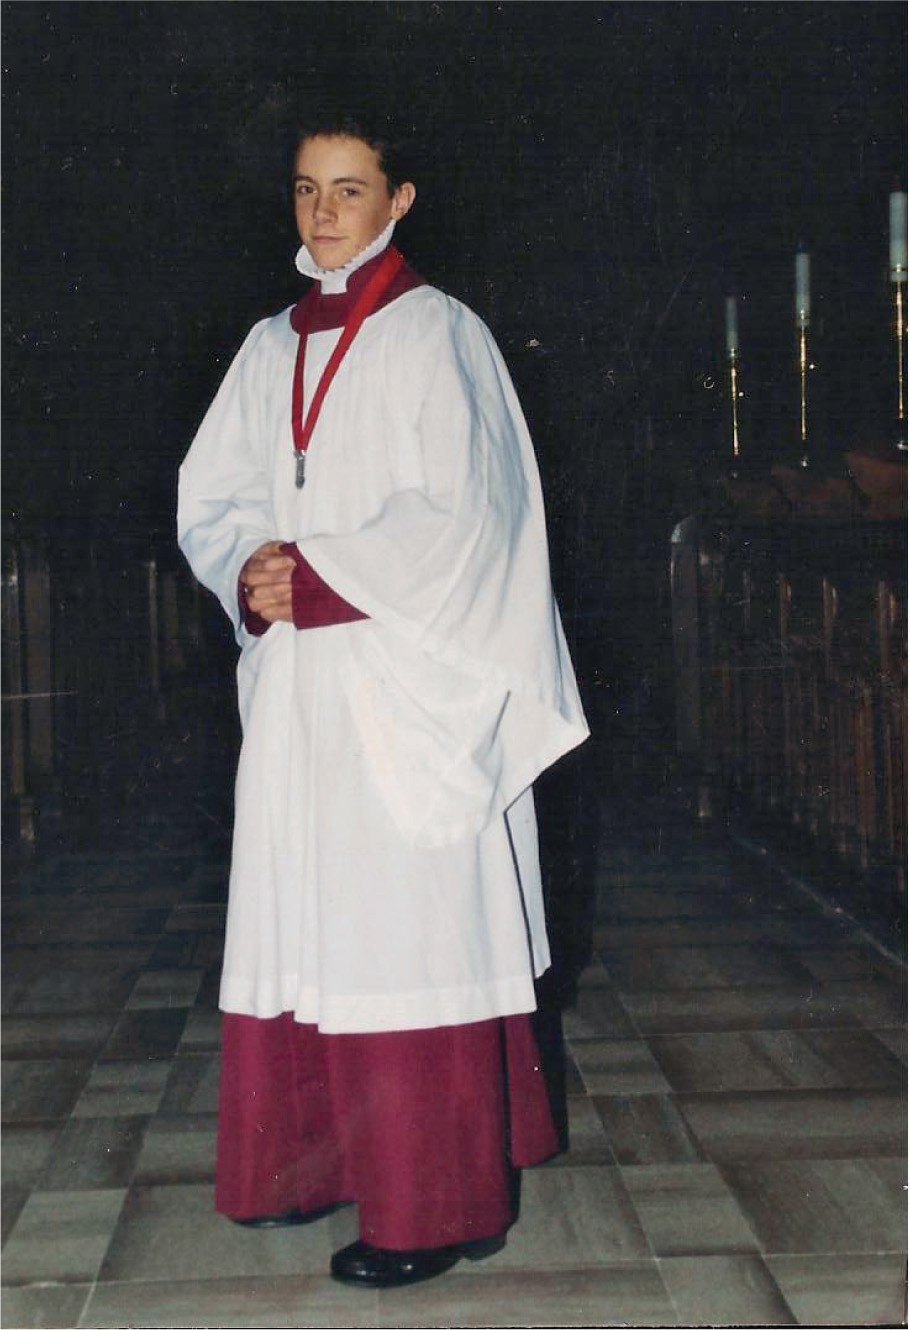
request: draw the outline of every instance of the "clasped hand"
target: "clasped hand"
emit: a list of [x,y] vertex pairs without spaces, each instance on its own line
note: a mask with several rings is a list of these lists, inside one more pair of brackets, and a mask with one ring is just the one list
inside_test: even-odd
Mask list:
[[293,558],[281,552],[281,541],[271,541],[259,547],[247,560],[241,569],[240,578],[249,608],[270,623],[280,621],[293,622],[291,577],[296,564]]

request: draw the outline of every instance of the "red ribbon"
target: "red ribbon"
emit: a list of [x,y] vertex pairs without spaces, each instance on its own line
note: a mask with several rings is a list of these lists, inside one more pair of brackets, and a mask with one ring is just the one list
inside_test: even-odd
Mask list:
[[307,332],[300,332],[294,375],[292,402],[292,424],[295,453],[300,454],[306,451],[328,389],[343,358],[364,321],[375,308],[404,262],[403,255],[391,246],[386,252],[382,261],[361,293],[344,325],[341,335],[322,373],[305,421],[303,416],[304,368]]

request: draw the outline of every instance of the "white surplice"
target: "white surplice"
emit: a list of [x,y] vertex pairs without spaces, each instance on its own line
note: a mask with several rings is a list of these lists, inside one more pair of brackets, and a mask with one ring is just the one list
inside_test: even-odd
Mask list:
[[[550,581],[542,497],[530,437],[504,362],[486,326],[460,302],[426,285],[407,292],[366,319],[328,392],[309,448],[304,489],[295,489],[290,393],[297,342],[287,311],[256,325],[242,345],[181,467],[178,515],[179,542],[198,579],[215,592],[235,625],[241,650],[238,681],[243,740],[239,768],[221,1007],[265,1019],[285,1011],[327,1033],[399,1030],[456,1024],[534,1010],[533,978],[549,965],[531,785],[537,775],[588,735]],[[280,622],[256,639],[240,624],[236,594],[239,569],[254,549],[271,539],[293,540],[323,579],[370,618],[306,631]],[[306,405],[341,330],[309,335],[305,379]]]

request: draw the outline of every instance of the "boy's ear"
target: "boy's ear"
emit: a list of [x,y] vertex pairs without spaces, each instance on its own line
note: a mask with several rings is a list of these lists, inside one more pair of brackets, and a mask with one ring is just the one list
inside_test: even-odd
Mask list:
[[396,221],[401,219],[410,209],[416,197],[416,188],[412,182],[404,182],[396,189],[392,199],[392,216]]

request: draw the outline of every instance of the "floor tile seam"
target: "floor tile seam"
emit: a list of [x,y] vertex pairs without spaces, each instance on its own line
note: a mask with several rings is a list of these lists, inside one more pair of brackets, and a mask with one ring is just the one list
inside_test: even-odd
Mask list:
[[[859,1093],[874,1090],[886,1090],[903,1086],[906,1092],[907,1082],[907,1068],[895,1054],[880,1040],[883,1051],[889,1054],[895,1065],[874,1079],[861,1080],[855,1072],[837,1073],[835,1068],[830,1069],[835,1079],[815,1084],[811,1076],[801,1080],[784,1080],[777,1084],[728,1083],[720,1085],[710,1085],[711,1073],[703,1070],[697,1071],[699,1084],[695,1086],[680,1084],[683,1075],[665,1068],[663,1060],[667,1050],[653,1048],[645,1039],[645,1044],[657,1070],[666,1083],[671,1094],[697,1095],[725,1094],[756,1094],[761,1093],[823,1091],[827,1090],[839,1092],[854,1090]],[[607,1068],[591,1074],[618,1077],[620,1072]],[[582,1065],[576,1063],[579,1075],[587,1083]],[[773,1062],[768,1062],[768,1068],[771,1073],[777,1072]],[[640,1091],[639,1093],[662,1093],[657,1089]],[[809,1055],[816,1057],[824,1057],[808,1049]],[[604,1094],[603,1090],[589,1092]],[[654,1036],[656,1040],[667,1036]]]
[[[768,1026],[702,1031],[671,1031],[666,1034],[648,1033],[642,1037],[646,1043],[651,1039],[680,1040],[696,1037],[709,1037],[733,1035],[790,1035],[797,1034],[814,1035],[818,1033],[844,1035],[865,1033],[877,1038],[878,1031],[887,1031],[902,1027],[880,1026],[847,1026],[825,1027],[813,1025],[795,1028],[791,1026]],[[624,1042],[620,1035],[610,1039],[609,1035],[601,1038],[594,1037],[572,1038],[572,1042],[602,1042],[609,1039],[610,1042]]]
[[0,1059],[0,1066],[18,1066],[31,1064],[52,1063],[58,1063],[65,1064],[75,1062],[93,1061],[98,1055],[98,1050],[67,1050],[55,1049],[51,1052],[40,1050],[36,1053],[23,1052],[18,1054],[15,1050],[6,1050]]
[[[544,1264],[537,1260],[527,1265],[506,1264],[495,1267],[488,1264],[482,1269],[457,1269],[450,1277],[459,1281],[459,1286],[476,1285],[479,1281],[488,1284],[506,1277],[535,1275],[564,1277],[570,1274],[600,1274],[607,1270],[651,1269],[657,1266],[662,1258],[650,1254],[646,1256],[608,1257],[601,1261],[586,1260],[581,1262]],[[145,1274],[138,1278],[95,1279],[92,1285],[93,1291],[144,1287],[155,1289],[164,1284],[202,1284],[241,1285],[256,1282],[261,1286],[264,1277],[269,1283],[289,1285],[303,1281],[324,1281],[329,1272],[328,1259],[324,1270],[301,1271],[297,1273],[270,1272],[265,1276],[258,1274],[233,1275],[216,1273],[176,1279],[163,1272],[158,1278]],[[53,1282],[52,1287],[64,1288],[83,1281]],[[358,1289],[351,1292],[352,1299],[359,1303],[364,1290]],[[0,1285],[4,1287],[27,1287],[22,1285]]]
[[[111,1249],[115,1235],[123,1220],[123,1213],[130,1190],[130,1183],[121,1183],[114,1187],[101,1187],[83,1188],[68,1190],[58,1188],[40,1192],[33,1188],[29,1192],[29,1201],[34,1196],[71,1196],[90,1192],[94,1195],[115,1191],[121,1192],[121,1205],[115,1216],[108,1235],[108,1239],[93,1274],[86,1278],[81,1277],[72,1279],[53,1281],[13,1282],[4,1278],[0,1269],[0,1287],[21,1289],[42,1286],[67,1288],[78,1285],[90,1285],[91,1289],[84,1300],[80,1317],[85,1314],[91,1298],[91,1292],[98,1284],[100,1273]],[[15,1233],[19,1218],[8,1236],[12,1238]],[[134,1161],[131,1176],[136,1170]]]
[[160,964],[145,964],[139,967],[139,975],[137,982],[147,976],[172,975],[182,977],[190,975],[198,975],[203,978],[207,967],[197,964],[185,964],[173,963],[164,965]]
[[[597,944],[601,955],[625,953],[636,955],[645,952],[651,953],[659,951],[673,952],[681,950],[714,951],[722,950],[737,951],[759,946],[765,949],[780,952],[814,950],[819,950],[818,944],[800,946],[795,943],[767,937],[761,931],[761,926],[755,926],[755,936],[747,938],[694,941],[688,938],[652,944],[644,947],[639,944],[613,945]],[[823,949],[834,950],[840,943],[832,943],[832,947]],[[800,915],[794,918],[793,922],[799,922],[804,916]],[[729,912],[725,912],[721,917],[730,920]],[[773,919],[778,920],[781,916],[775,915]]]
[[[125,1181],[120,1181],[106,1185],[102,1182],[94,1181],[90,1185],[65,1188],[59,1185],[51,1187],[41,1187],[37,1182],[31,1189],[29,1197],[45,1197],[49,1195],[58,1195],[71,1197],[90,1192],[93,1193],[119,1191],[125,1187],[129,1189],[133,1187],[136,1170],[134,1167]],[[167,1182],[154,1185],[167,1186]]]
[[71,1112],[63,1121],[64,1128],[69,1122],[78,1122],[80,1126],[95,1123],[127,1122],[137,1124],[144,1122],[146,1126],[150,1124],[155,1114],[147,1112],[127,1112],[115,1115],[102,1114],[90,1115],[80,1115],[75,1118]]
[[[710,1142],[704,1141],[698,1134],[686,1114],[684,1108],[679,1108],[680,1116],[694,1145],[701,1153],[701,1158],[694,1162],[711,1164],[723,1173],[727,1168],[759,1168],[798,1164],[831,1164],[835,1165],[864,1164],[887,1161],[906,1165],[908,1155],[884,1154],[863,1155],[854,1153],[814,1153],[810,1150],[801,1150],[795,1153],[792,1144],[749,1151],[745,1153],[728,1153],[722,1142],[712,1150]],[[651,1161],[660,1166],[666,1161]],[[776,1154],[777,1147],[782,1151]]]
[[859,1096],[876,1095],[894,1097],[906,1104],[908,1095],[905,1081],[902,1086],[903,1094],[892,1093],[892,1087],[885,1085],[849,1085],[844,1087],[830,1086],[787,1086],[774,1088],[695,1090],[671,1090],[672,1096],[688,1100],[713,1099],[728,1097],[735,1099],[747,1097],[757,1100],[767,1100],[794,1095],[810,1096],[820,1102],[827,1098],[842,1098],[845,1093],[852,1092]]
[[758,1261],[766,1273],[773,1287],[779,1294],[788,1310],[794,1315],[794,1325],[800,1324],[791,1307],[767,1263],[766,1254],[759,1245],[752,1251],[709,1252],[674,1255],[670,1254],[659,1256],[657,1260],[659,1266],[666,1265],[678,1260],[689,1261],[711,1261],[715,1259],[730,1260],[745,1260],[751,1262]]
[[[766,1256],[760,1245],[754,1253],[742,1253],[741,1255],[751,1260],[757,1259],[769,1280],[771,1287],[779,1296],[783,1306],[791,1314],[793,1326],[799,1326],[804,1324],[791,1304],[784,1291],[781,1287],[767,1261]],[[710,1258],[710,1253],[704,1254]]]
[[809,1084],[792,1084],[775,1087],[743,1085],[696,1089],[686,1086],[674,1086],[670,1083],[667,1091],[656,1088],[630,1088],[611,1090],[595,1088],[586,1091],[588,1097],[613,1098],[673,1098],[679,1096],[711,1098],[728,1094],[743,1097],[764,1093],[773,1094],[803,1093],[818,1090],[830,1090],[840,1094],[853,1089],[859,1094],[868,1091],[878,1091],[896,1088],[898,1081],[884,1081],[868,1082],[862,1085],[848,1084],[819,1085]]
[[219,895],[218,900],[192,899],[182,901],[174,906],[173,910],[183,914],[203,908],[221,911],[222,916],[226,915],[228,907],[228,900],[226,892]]
[[48,1277],[27,1282],[10,1281],[6,1279],[0,1279],[0,1289],[7,1291],[25,1292],[32,1291],[49,1291],[64,1290],[77,1287],[91,1287],[92,1281],[88,1278],[56,1279]]
[[711,1251],[692,1254],[664,1254],[657,1258],[658,1264],[669,1264],[675,1261],[690,1261],[703,1259],[707,1261],[718,1260],[743,1259],[751,1261],[758,1260],[764,1265],[765,1261],[764,1253],[759,1249],[752,1251],[741,1251],[719,1252]]
[[[140,904],[130,904],[100,903],[94,893],[71,892],[52,895],[45,894],[25,900],[19,900],[4,909],[4,915],[8,911],[15,919],[27,912],[47,917],[57,914],[67,914],[78,913],[81,906],[93,905],[99,913],[103,912],[115,915],[142,914],[154,911],[171,912],[178,907],[172,902]],[[58,899],[63,903],[59,909],[49,910],[48,906]]]
[[195,1001],[161,1004],[138,1002],[133,1003],[128,1001],[120,1011],[125,1012],[147,1012],[193,1010],[196,1006]]
[[864,1259],[888,1261],[894,1263],[900,1262],[902,1271],[906,1274],[906,1252],[881,1251],[877,1250],[870,1252],[845,1252],[840,1250],[835,1252],[783,1252],[773,1253],[768,1256],[767,1260],[784,1268],[789,1263],[804,1262],[808,1259],[812,1260],[816,1258],[826,1261],[840,1261],[846,1257],[851,1257],[855,1256]]
[[112,1006],[106,1010],[73,1009],[68,1003],[65,1008],[58,1010],[19,1010],[3,1012],[4,1024],[13,1028],[19,1023],[29,1022],[39,1026],[54,1026],[66,1028],[66,1024],[76,1024],[86,1021],[109,1021],[120,1015],[126,1009],[123,1004]]
[[[875,1030],[906,1030],[906,1024],[898,1024],[891,1026],[876,1025],[872,1027],[862,1024],[857,1017],[855,1023],[839,1024],[804,1023],[767,1027],[760,1025],[736,1026],[712,1026],[681,1030],[677,1029],[648,1029],[640,1037],[644,1039],[655,1038],[706,1036],[721,1034],[734,1034],[739,1035],[759,1033],[769,1030],[779,1033],[845,1033],[865,1031],[871,1033]],[[602,1035],[591,1038],[618,1038],[619,1036]],[[846,1013],[852,1017],[854,1013]]]
[[74,1195],[81,1193],[123,1191],[125,1204],[126,1196],[134,1185],[140,1159],[153,1118],[153,1114],[131,1115],[124,1114],[87,1118],[77,1117],[68,1120],[81,1126],[85,1124],[126,1123],[133,1125],[138,1139],[133,1151],[133,1157],[131,1162],[116,1181],[106,1184],[102,1181],[94,1180],[88,1185],[65,1187],[57,1186],[42,1186],[42,1178],[48,1171],[52,1162],[50,1156],[58,1147],[67,1123],[55,1141],[54,1145],[39,1174],[34,1181],[30,1190],[30,1196],[55,1194]]
[[[611,982],[610,988],[621,1001],[627,998],[633,999],[643,994],[672,995],[681,993],[692,994],[744,994],[791,993],[798,1000],[803,999],[802,980],[786,980],[782,982],[758,982],[719,984],[700,984],[682,981],[672,985],[640,987]],[[805,993],[814,998],[834,995],[848,984],[864,984],[865,980],[814,980],[810,978],[805,981]],[[601,986],[601,990],[593,989],[587,991],[602,991],[608,986]],[[885,987],[882,996],[886,995],[889,990]]]
[[[755,929],[756,937],[767,945],[776,941],[770,933],[766,936],[759,931],[763,926],[754,923],[748,911],[737,911],[727,908],[708,913],[700,912],[665,914],[605,914],[595,913],[593,920],[594,929],[624,928],[629,927],[671,930],[679,925],[688,926],[698,925],[708,928],[714,925],[747,925]],[[806,913],[794,912],[793,916],[780,916],[795,925],[811,916]],[[679,945],[723,945],[710,943],[681,943]]]
[[173,859],[184,861],[196,862],[199,858],[198,854],[186,851],[161,849],[156,851],[144,851],[111,849],[107,850],[91,849],[84,850],[72,849],[59,849],[55,851],[49,848],[44,854],[39,850],[34,861],[23,867],[30,872],[41,872],[60,865],[70,865],[89,866],[95,863],[124,862],[135,862],[143,864],[150,860]]
[[[584,1172],[608,1170],[618,1172],[622,1166],[617,1162],[597,1161],[589,1163],[577,1162],[567,1162],[559,1167],[559,1173],[574,1172]],[[550,1171],[546,1165],[542,1166],[534,1166],[529,1170],[537,1176],[541,1176]]]
[[175,1061],[178,1051],[176,1047],[166,1052],[130,1052],[119,1055],[115,1054],[106,1056],[101,1053],[97,1056],[92,1066],[92,1070],[112,1068],[125,1063],[155,1064]]
[[[766,1267],[769,1261],[784,1257],[801,1259],[820,1257],[842,1258],[846,1255],[906,1257],[907,1249],[906,1233],[903,1234],[903,1246],[892,1248],[841,1247],[828,1250],[814,1248],[794,1249],[779,1249],[767,1243],[762,1237],[740,1197],[739,1191],[729,1176],[729,1168],[751,1164],[768,1165],[793,1162],[792,1156],[786,1156],[781,1159],[775,1159],[711,1161],[722,1181],[727,1194],[736,1207],[742,1219],[753,1236],[756,1245],[754,1253],[745,1252],[740,1254],[759,1256]],[[800,1156],[795,1162],[816,1162],[845,1163],[856,1161],[843,1159],[817,1160],[804,1160]],[[786,1295],[774,1278],[773,1282],[789,1307]],[[719,1253],[706,1252],[698,1254],[708,1258]],[[871,1157],[857,1161],[865,1163],[873,1162]],[[773,1273],[768,1266],[768,1273],[773,1278]]]
[[96,1272],[90,1283],[88,1290],[78,1317],[76,1320],[76,1330],[81,1330],[85,1324],[84,1319],[88,1313],[89,1308],[93,1299],[98,1286],[98,1272]]
[[[122,1004],[104,1009],[98,1007],[78,1009],[67,1007],[65,1011],[33,1010],[6,1010],[1,1013],[4,1021],[20,1016],[27,1019],[33,1019],[39,1016],[58,1017],[62,1015],[70,1015],[74,1017],[89,1016],[109,1016],[115,1018],[121,1014],[125,1009]],[[8,1055],[4,1052],[3,1059]]]
[[636,1039],[643,1039],[643,1034],[633,1014],[630,1012],[622,998],[621,993],[613,988],[612,992],[623,1012],[624,1016],[633,1032]]
[[[536,1276],[564,1279],[570,1276],[601,1274],[606,1271],[627,1271],[635,1268],[656,1270],[658,1257],[650,1254],[646,1256],[606,1257],[602,1261],[589,1260],[579,1263],[568,1260],[562,1263],[537,1260],[527,1265],[504,1265],[497,1269],[456,1271],[452,1277],[461,1284],[476,1286],[479,1280],[491,1285],[502,1278]],[[221,1282],[227,1279],[237,1283],[257,1280],[261,1287],[263,1276],[255,1274],[240,1276],[217,1274],[184,1280],[175,1281],[171,1275],[164,1272],[154,1278],[147,1275],[135,1280],[125,1279],[110,1280],[99,1276],[94,1280],[98,1295],[111,1288],[143,1287],[150,1290],[179,1283],[199,1284]],[[329,1259],[327,1255],[323,1269],[292,1275],[281,1275],[269,1273],[266,1277],[270,1283],[281,1279],[290,1281],[309,1278],[322,1280],[329,1276]],[[22,1287],[10,1284],[1,1287]]]
[[[878,1155],[865,1156],[852,1154],[836,1155],[828,1154],[822,1155],[788,1152],[779,1154],[763,1152],[738,1155],[731,1155],[721,1152],[712,1154],[709,1147],[696,1140],[697,1147],[704,1153],[698,1160],[672,1160],[654,1159],[624,1163],[620,1162],[619,1167],[685,1168],[711,1166],[723,1173],[728,1169],[760,1169],[767,1170],[800,1164],[828,1166],[866,1164],[881,1161],[883,1157]],[[884,1156],[888,1161],[906,1164],[906,1156]]]
[[564,1042],[570,1051],[577,1046],[606,1043],[617,1044],[623,1043],[630,1044],[637,1044],[644,1041],[643,1037],[638,1036],[620,1035],[580,1035],[564,1034]]
[[[74,915],[84,919],[89,914],[92,920],[116,919],[119,923],[124,915],[131,911],[145,913],[152,911],[172,913],[176,907],[173,901],[150,900],[138,905],[111,904],[91,896],[81,896],[77,898],[69,897],[65,903],[58,904],[47,896],[35,901],[34,906],[18,911],[15,920],[4,920],[4,932],[10,932],[24,924],[30,924],[39,919],[48,921],[49,926],[59,926]],[[81,945],[78,937],[74,941],[75,946]]]
[[[148,954],[152,950],[154,934],[133,934],[126,938],[84,938],[53,940],[42,940],[38,942],[4,941],[0,950],[5,953],[24,950],[30,952],[36,951],[69,954],[87,951],[106,951],[114,952],[119,949],[131,947],[145,949]],[[50,959],[50,957],[43,956],[34,958],[38,960]]]
[[[635,1086],[605,1090],[585,1081],[585,1097],[592,1100],[596,1098],[629,1099],[655,1098],[660,1099],[672,1098],[676,1092],[668,1084],[666,1088],[654,1087],[636,1088]],[[592,1079],[598,1073],[592,1073]]]
[[[720,1253],[713,1251],[693,1254],[696,1258],[700,1256],[707,1257],[720,1254],[729,1255],[757,1256],[763,1259],[764,1253],[760,1234],[748,1213],[744,1208],[734,1187],[718,1162],[712,1158],[709,1152],[695,1134],[690,1124],[686,1120],[686,1124],[697,1146],[705,1152],[705,1159],[696,1162],[677,1164],[675,1168],[697,1168],[701,1170],[710,1168],[722,1186],[724,1199],[728,1200],[734,1207],[751,1238],[754,1245],[751,1249],[726,1253]],[[665,1168],[665,1164],[656,1166]],[[707,1198],[714,1201],[719,1198]],[[627,1168],[636,1167],[628,1164]]]
[[804,879],[793,873],[766,848],[731,828],[729,834],[733,841],[753,857],[757,858],[777,876],[813,902],[824,917],[841,921],[848,920],[854,929],[856,936],[862,939],[865,944],[905,971],[907,967],[906,957],[888,948],[861,924],[850,911],[827,900]]
[[[83,1318],[87,1311],[94,1289],[94,1285],[86,1281],[60,1284],[51,1282],[28,1286],[19,1286],[20,1289],[27,1288],[46,1288],[50,1290],[84,1288],[85,1292],[80,1310],[75,1320],[75,1324],[78,1330],[83,1326]],[[12,1289],[13,1286],[3,1286]]]
[[906,1163],[907,1153],[882,1152],[866,1155],[814,1157],[808,1156],[787,1156],[782,1159],[772,1158],[767,1160],[758,1158],[742,1159],[726,1159],[718,1161],[716,1166],[723,1176],[727,1186],[733,1188],[733,1183],[727,1179],[727,1170],[745,1167],[785,1163],[796,1164],[811,1163],[846,1164],[853,1163],[870,1166],[877,1164],[885,1164],[902,1165]]
[[605,873],[596,868],[593,877],[594,893],[598,903],[608,903],[611,896],[615,897],[619,893],[633,905],[637,898],[653,898],[663,893],[671,893],[686,904],[689,897],[708,898],[704,909],[713,904],[714,898],[735,893],[742,906],[754,910],[760,902],[748,896],[734,874],[704,872],[696,866],[681,867],[665,874],[635,870],[620,874]]
[[[672,915],[653,913],[621,915],[622,918],[652,920],[668,918],[711,918],[729,916],[729,912],[714,908],[715,900],[736,890],[731,884],[716,881],[687,885],[671,882],[638,885],[595,882],[594,922],[616,918],[616,894],[622,893],[623,901],[630,907],[643,907],[649,903],[645,898],[665,893],[672,894],[673,903],[680,908]],[[742,903],[735,917],[747,916],[753,912],[748,904]],[[700,906],[686,898],[702,898]]]
[[[658,1255],[651,1238],[648,1228],[623,1175],[622,1165],[616,1164],[618,1180],[623,1194],[634,1215],[642,1237],[647,1247],[649,1255],[649,1260],[656,1264],[658,1260]],[[669,1295],[669,1290],[665,1288],[665,1292]],[[658,1267],[658,1275],[660,1278],[659,1265]],[[661,1279],[661,1285],[665,1282]]]
[[[645,872],[656,876],[671,875],[681,872],[700,872],[710,875],[723,876],[733,871],[729,862],[729,856],[724,853],[709,858],[696,854],[686,854],[685,858],[677,857],[674,846],[668,846],[667,853],[656,856],[632,850],[628,852],[635,858],[619,865],[609,858],[599,860],[601,871],[619,874]],[[599,831],[604,840],[615,842],[617,827],[601,827]]]
[[764,1260],[777,1260],[784,1257],[801,1258],[841,1258],[859,1256],[899,1257],[906,1258],[908,1249],[906,1240],[902,1246],[884,1248],[880,1247],[873,1248],[860,1246],[853,1246],[828,1249],[777,1249],[773,1247],[762,1247],[761,1254]]
[[0,1117],[0,1126],[5,1129],[12,1127],[41,1127],[56,1126],[62,1129],[73,1117],[72,1110],[65,1115],[59,1115],[55,1117],[38,1117],[18,1118],[6,1116]]
[[[721,982],[694,984],[684,977],[678,982],[665,982],[659,986],[652,985],[656,991],[679,988],[731,988],[760,989],[804,986],[813,990],[823,986],[867,985],[872,988],[903,993],[906,988],[906,973],[896,967],[884,968],[851,974],[816,975],[795,947],[789,953],[771,958],[790,968],[790,973],[779,972],[780,977],[763,979],[749,978],[729,983]],[[607,987],[626,990],[631,988],[628,977],[624,980],[619,973],[628,961],[644,966],[653,955],[673,956],[698,950],[708,964],[712,959],[704,954],[713,949],[715,954],[729,956],[730,945],[722,943],[706,945],[689,943],[676,946],[645,947],[639,946],[627,948],[628,957],[617,957],[616,951],[598,951],[598,962],[604,971],[607,982],[585,985],[593,989]],[[759,953],[767,950],[766,943],[750,941],[737,945],[745,955],[763,963],[767,959]],[[802,949],[816,957],[820,950],[836,960],[837,947]]]

